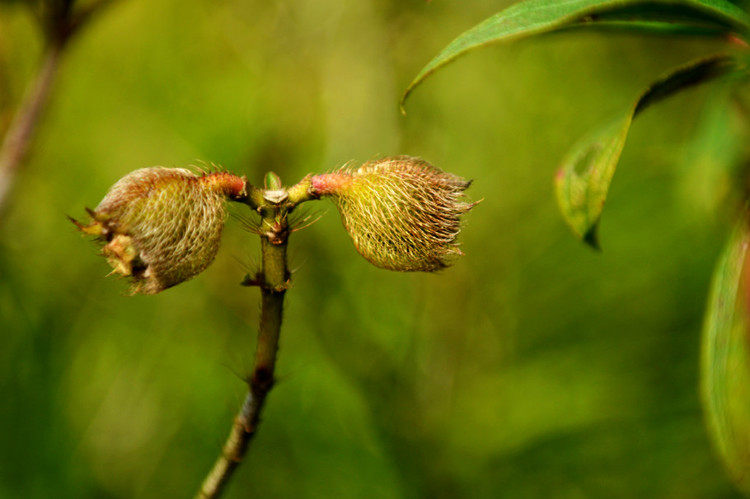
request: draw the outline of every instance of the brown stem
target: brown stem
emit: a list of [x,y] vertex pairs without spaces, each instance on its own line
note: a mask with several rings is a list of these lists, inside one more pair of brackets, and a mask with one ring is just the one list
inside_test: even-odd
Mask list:
[[37,75],[28,85],[24,96],[6,132],[0,147],[0,219],[5,211],[18,171],[25,160],[28,154],[41,118],[50,98],[55,78],[64,51],[72,37],[107,5],[111,4],[115,0],[98,0],[74,13],[73,8],[73,0],[67,0],[57,6],[53,13],[49,14],[47,19],[42,19],[46,38],[46,46]]
[[195,499],[211,499],[219,497],[234,471],[243,459],[259,424],[260,414],[265,400],[274,383],[274,374],[282,317],[283,302],[289,276],[287,268],[286,250],[287,234],[286,213],[278,206],[263,218],[262,253],[262,275],[260,280],[261,294],[261,313],[254,368],[253,373],[249,381],[249,391],[243,404],[234,421],[232,428],[219,457],[203,483]]
[[30,83],[25,96],[16,113],[6,133],[0,149],[0,215],[3,213],[17,173],[29,150],[42,113],[48,103],[54,80],[65,44],[65,40],[58,40],[48,44],[38,73],[35,79]]

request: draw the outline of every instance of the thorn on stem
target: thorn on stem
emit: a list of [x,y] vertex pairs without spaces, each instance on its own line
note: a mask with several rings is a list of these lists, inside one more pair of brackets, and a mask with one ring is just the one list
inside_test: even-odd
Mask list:
[[254,275],[247,274],[241,283],[240,282],[241,286],[251,287],[256,286],[261,287],[263,284],[262,280],[262,276],[260,272],[259,272]]
[[259,391],[266,392],[270,390],[274,383],[273,373],[272,370],[264,366],[259,366],[254,370],[251,387],[255,394]]

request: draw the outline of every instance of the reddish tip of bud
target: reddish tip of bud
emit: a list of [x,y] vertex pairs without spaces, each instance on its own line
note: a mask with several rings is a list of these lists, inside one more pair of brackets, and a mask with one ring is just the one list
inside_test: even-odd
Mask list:
[[199,181],[211,186],[215,189],[214,190],[232,199],[239,199],[247,196],[246,178],[235,175],[228,172],[216,172],[202,176]]
[[353,178],[351,174],[346,172],[338,172],[334,173],[323,174],[314,176],[310,179],[311,185],[311,190],[314,194],[319,196],[332,195],[339,195],[351,185]]

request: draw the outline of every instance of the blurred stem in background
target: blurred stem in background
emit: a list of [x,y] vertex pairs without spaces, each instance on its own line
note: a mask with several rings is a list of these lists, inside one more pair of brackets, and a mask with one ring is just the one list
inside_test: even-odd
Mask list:
[[28,84],[24,95],[3,137],[0,152],[0,218],[4,214],[19,170],[28,156],[34,137],[50,99],[56,76],[64,53],[74,35],[91,20],[94,14],[100,12],[105,5],[111,4],[115,0],[98,0],[80,9],[74,9],[75,0],[46,0],[41,2],[32,2],[32,8],[42,29],[44,40],[44,47],[40,65],[37,74]]

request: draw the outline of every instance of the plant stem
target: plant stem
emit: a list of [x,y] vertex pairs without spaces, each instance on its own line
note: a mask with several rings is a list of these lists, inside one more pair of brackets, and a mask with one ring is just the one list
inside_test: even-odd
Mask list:
[[6,133],[0,149],[0,216],[3,212],[5,207],[19,168],[27,155],[36,129],[43,111],[48,103],[55,76],[58,69],[65,42],[61,40],[48,43],[38,74],[35,79],[30,83],[25,96],[16,113]]
[[219,457],[203,483],[195,499],[211,499],[219,497],[234,471],[243,459],[259,424],[261,411],[265,400],[274,383],[274,374],[282,317],[283,301],[289,278],[286,252],[288,228],[285,208],[279,205],[265,207],[261,228],[262,269],[258,279],[261,290],[261,311],[260,322],[253,373],[248,381],[249,391],[241,408],[234,421],[232,428]]
[[49,102],[54,82],[64,51],[75,34],[106,6],[115,0],[97,0],[74,12],[73,5],[75,0],[64,0],[59,3],[53,4],[50,11],[40,19],[45,36],[45,48],[37,75],[28,85],[24,95],[5,134],[0,147],[0,219],[4,213],[18,172],[27,157],[44,111]]

